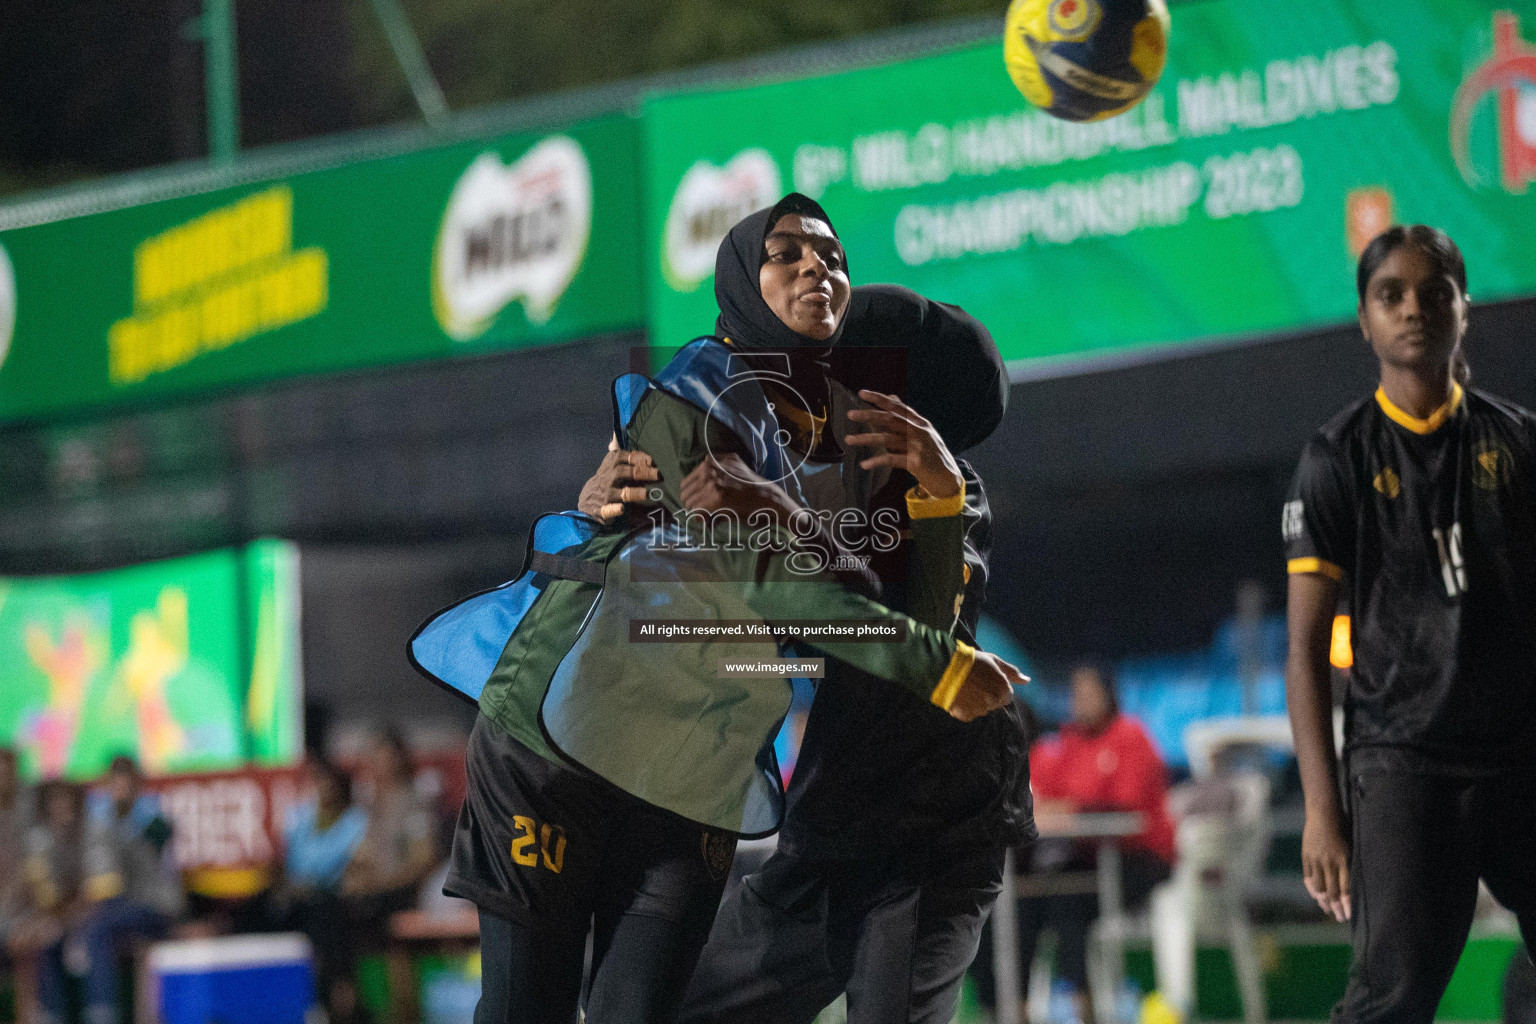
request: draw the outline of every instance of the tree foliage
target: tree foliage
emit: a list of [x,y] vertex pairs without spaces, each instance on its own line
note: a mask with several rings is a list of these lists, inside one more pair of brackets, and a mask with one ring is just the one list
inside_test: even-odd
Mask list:
[[[201,10],[203,0],[11,0],[0,7],[0,195],[79,178],[199,158],[206,154],[203,47],[191,24]],[[359,82],[352,77],[349,0],[236,0],[242,146],[251,146],[310,137],[359,125]]]
[[[1004,0],[692,0],[480,0],[403,0],[403,5],[424,46],[428,60],[454,109],[729,60],[801,44],[845,38],[886,28],[965,15],[1003,14]],[[359,103],[371,118],[392,119],[414,116],[409,91],[374,20],[369,0],[352,0]]]
[[[805,43],[837,39],[897,26],[970,14],[1002,14],[1002,0],[658,0],[403,0],[403,6],[453,110],[733,59]],[[0,3],[0,195],[79,178],[203,157],[205,150],[202,43],[187,31],[203,0],[12,0]],[[369,0],[234,0],[237,16],[242,147],[261,146],[419,116]]]

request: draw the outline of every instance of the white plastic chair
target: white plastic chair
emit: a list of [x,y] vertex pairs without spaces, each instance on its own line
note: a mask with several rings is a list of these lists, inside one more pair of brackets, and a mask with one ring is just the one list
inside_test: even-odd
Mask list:
[[[1262,974],[1247,909],[1247,901],[1262,879],[1271,838],[1268,808],[1270,787],[1267,778],[1251,773],[1220,774],[1220,752],[1240,746],[1293,751],[1294,741],[1287,715],[1217,718],[1191,724],[1185,731],[1185,744],[1196,785],[1218,779],[1230,787],[1236,799],[1229,815],[1202,814],[1188,803],[1174,807],[1180,860],[1170,883],[1152,897],[1153,940],[1159,987],[1170,1004],[1187,1012],[1194,1004],[1194,942],[1202,938],[1228,941],[1247,1024],[1262,1024],[1267,1019]],[[1335,732],[1340,732],[1341,716],[1335,714]]]
[[[1164,999],[1189,1021],[1194,1007],[1195,949],[1197,939],[1224,942],[1230,950],[1243,1007],[1245,1024],[1266,1024],[1267,1012],[1260,961],[1246,903],[1262,878],[1271,838],[1268,808],[1270,788],[1267,778],[1250,772],[1217,776],[1220,751],[1239,745],[1288,750],[1294,745],[1286,716],[1245,716],[1192,723],[1185,731],[1185,741],[1194,781],[1170,792],[1170,812],[1176,823],[1176,862],[1171,879],[1153,890],[1147,914],[1114,922],[1101,919],[1090,934],[1090,982],[1099,1019],[1111,1020],[1121,972],[1107,953],[1130,939],[1151,937],[1158,988]],[[1225,792],[1228,798],[1213,801],[1204,798]]]
[[1194,1006],[1195,954],[1197,940],[1224,941],[1229,949],[1238,984],[1246,1024],[1265,1024],[1267,1011],[1259,956],[1246,904],[1262,873],[1270,842],[1268,813],[1269,780],[1256,774],[1238,774],[1219,781],[1230,790],[1233,806],[1224,810],[1197,810],[1180,815],[1178,804],[1190,802],[1208,782],[1192,783],[1170,797],[1178,820],[1176,838],[1178,859],[1171,879],[1152,893],[1149,916],[1158,988],[1165,1000],[1189,1020]]

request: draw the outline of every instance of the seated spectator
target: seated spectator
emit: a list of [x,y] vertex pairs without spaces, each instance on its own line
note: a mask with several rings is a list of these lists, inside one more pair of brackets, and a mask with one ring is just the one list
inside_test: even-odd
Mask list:
[[394,911],[408,909],[414,905],[418,888],[437,863],[436,834],[432,809],[419,797],[414,785],[414,763],[401,735],[391,728],[378,734],[366,760],[372,788],[367,805],[367,828],[344,873],[340,892],[357,907]]
[[[1122,842],[1122,890],[1128,908],[1144,903],[1155,885],[1169,877],[1174,854],[1174,828],[1166,810],[1168,775],[1142,724],[1119,711],[1109,669],[1092,664],[1079,666],[1071,676],[1071,718],[1055,737],[1045,738],[1031,749],[1030,767],[1037,822],[1055,813],[1133,811],[1143,815],[1143,830]],[[1100,914],[1096,892],[1066,892],[1022,898],[1019,903],[1021,979],[1026,987],[1040,931],[1049,927],[1057,936],[1056,975],[1072,984],[1076,1011],[1082,1020],[1095,1020],[1087,983],[1087,940],[1090,927]],[[1038,842],[1032,858],[1031,873],[1046,875],[1067,871],[1093,872],[1096,868],[1097,844],[1045,839]]]
[[308,936],[314,946],[318,987],[332,1020],[345,1021],[356,1014],[356,996],[352,976],[355,965],[339,893],[345,871],[364,836],[368,820],[365,812],[352,804],[351,779],[336,766],[324,760],[314,760],[309,767],[315,798],[290,810],[285,827],[286,854],[281,877],[271,896],[272,924],[280,930],[299,930]]
[[61,780],[43,783],[38,795],[38,821],[26,831],[22,877],[15,916],[7,938],[10,955],[29,966],[37,988],[38,1018],[43,1024],[61,1024],[65,1019],[65,935],[84,912],[82,855],[84,830],[83,791],[76,785]]
[[315,799],[291,809],[285,827],[286,855],[282,885],[295,898],[302,899],[314,893],[334,894],[339,892],[344,874],[366,832],[369,817],[362,809],[353,805],[351,778],[329,761],[317,760],[310,765]]
[[[437,864],[436,824],[432,810],[416,791],[414,763],[401,735],[394,729],[385,729],[375,738],[366,760],[373,791],[367,802],[367,827],[342,876],[341,891],[351,925],[353,952],[377,951],[385,945],[389,934],[389,919],[394,913],[414,908],[419,889]],[[414,982],[409,963],[400,956],[389,957],[391,999],[395,1004],[396,1017],[413,1018]]]
[[184,891],[168,850],[172,829],[161,811],[158,795],[145,792],[139,767],[132,758],[122,754],[111,761],[102,790],[89,806],[83,862],[86,908],[73,936],[82,944],[89,964],[85,979],[86,1024],[111,1024],[119,1020],[118,959],[129,939],[161,939],[184,907]]
[[0,966],[8,962],[5,952],[8,947],[13,927],[18,923],[24,896],[24,871],[26,833],[30,825],[27,803],[20,777],[16,751],[9,747],[0,747]]

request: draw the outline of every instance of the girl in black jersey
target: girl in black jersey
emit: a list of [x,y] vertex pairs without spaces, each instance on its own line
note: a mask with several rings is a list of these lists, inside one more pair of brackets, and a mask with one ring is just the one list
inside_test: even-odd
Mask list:
[[[1282,519],[1289,568],[1287,695],[1306,803],[1302,856],[1307,887],[1327,913],[1352,923],[1355,964],[1334,1021],[1430,1022],[1466,941],[1481,877],[1498,900],[1517,914],[1528,945],[1536,933],[1536,418],[1518,407],[1469,388],[1462,343],[1467,325],[1466,272],[1460,251],[1445,234],[1431,227],[1392,227],[1361,255],[1357,276],[1359,322],[1381,365],[1376,395],[1344,410],[1313,436],[1304,450]],[[1332,735],[1329,658],[1331,625],[1342,587],[1352,616],[1354,663],[1346,694],[1343,799]]]

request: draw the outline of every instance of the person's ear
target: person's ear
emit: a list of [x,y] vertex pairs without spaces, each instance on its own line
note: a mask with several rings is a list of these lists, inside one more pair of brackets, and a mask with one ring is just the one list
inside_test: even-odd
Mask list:
[[1357,306],[1357,319],[1363,336],[1367,344],[1371,342],[1370,332],[1367,318],[1365,301],[1362,299]]

